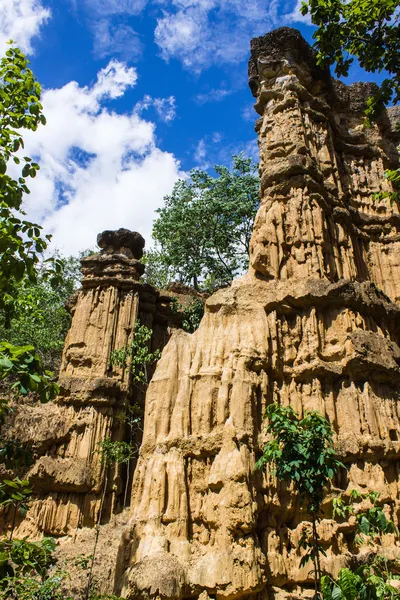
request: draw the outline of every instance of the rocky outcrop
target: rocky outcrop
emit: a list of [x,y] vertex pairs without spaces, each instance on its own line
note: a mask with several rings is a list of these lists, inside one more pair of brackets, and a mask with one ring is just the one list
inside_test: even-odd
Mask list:
[[[27,516],[20,524],[16,535],[49,535],[62,536],[74,532],[77,528],[93,526],[98,520],[106,467],[102,464],[99,443],[107,438],[117,441],[129,439],[126,422],[123,417],[128,407],[133,404],[143,407],[143,388],[133,385],[131,369],[112,366],[110,360],[112,350],[125,348],[132,339],[137,319],[153,331],[150,347],[151,351],[163,348],[173,328],[180,324],[180,316],[171,309],[171,297],[161,294],[151,286],[139,282],[145,266],[139,260],[143,254],[144,239],[138,233],[122,229],[115,232],[106,231],[99,235],[98,242],[101,252],[82,258],[83,287],[77,292],[71,305],[72,323],[65,344],[59,378],[61,392],[56,402],[45,405],[18,405],[13,416],[12,435],[23,443],[33,441],[38,458],[27,475],[35,491],[35,497]],[[107,522],[110,515],[121,510],[124,500],[126,486],[130,487],[134,465],[132,460],[128,472],[125,465],[110,469],[102,517]]]
[[[252,239],[249,274],[207,300],[205,316],[193,336],[177,330],[164,349],[147,392],[143,441],[132,487],[132,517],[120,547],[115,589],[130,600],[247,599],[261,600],[295,591],[305,596],[312,585],[309,566],[300,567],[301,551],[296,547],[307,517],[298,500],[288,486],[278,485],[272,474],[253,471],[264,443],[264,411],[272,401],[291,405],[300,413],[315,408],[329,419],[335,430],[337,451],[348,468],[337,476],[332,494],[345,494],[351,489],[379,491],[388,515],[398,522],[400,432],[399,407],[400,356],[400,328],[399,209],[386,193],[392,191],[383,171],[398,164],[393,112],[383,114],[380,123],[370,129],[363,128],[363,107],[372,87],[363,84],[347,87],[332,80],[328,72],[317,66],[314,53],[298,32],[284,28],[252,41],[249,79],[260,118],[257,123],[260,149],[261,201]],[[322,566],[335,575],[349,556],[351,540],[349,525],[332,520],[331,496],[327,497],[318,531],[327,554]],[[399,554],[393,535],[386,535],[383,542],[387,556]]]

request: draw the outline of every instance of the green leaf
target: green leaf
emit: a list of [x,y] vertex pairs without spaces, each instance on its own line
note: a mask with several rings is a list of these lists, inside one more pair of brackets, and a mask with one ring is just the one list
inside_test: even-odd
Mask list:
[[356,581],[357,577],[351,570],[347,568],[342,568],[339,573],[338,583],[346,600],[357,600],[358,595],[356,587]]
[[332,600],[345,600],[345,597],[341,589],[341,588],[336,585],[335,584],[332,590],[331,595]]
[[359,527],[360,531],[366,535],[369,535],[370,531],[370,524],[367,518],[363,515],[360,520],[359,523]]

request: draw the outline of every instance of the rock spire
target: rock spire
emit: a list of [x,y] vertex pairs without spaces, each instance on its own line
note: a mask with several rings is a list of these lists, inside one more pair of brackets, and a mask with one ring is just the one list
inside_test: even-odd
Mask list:
[[[300,413],[315,408],[329,419],[335,430],[337,451],[349,469],[335,480],[335,495],[345,495],[349,490],[378,491],[385,502],[385,510],[397,522],[400,506],[398,498],[400,438],[399,403],[400,361],[400,308],[397,303],[400,295],[400,221],[398,205],[389,198],[390,186],[383,171],[398,164],[395,109],[389,109],[372,129],[363,128],[363,108],[372,86],[360,83],[349,87],[332,79],[328,71],[317,66],[314,52],[296,30],[283,28],[251,41],[250,85],[260,117],[256,125],[260,150],[261,202],[252,237],[249,273],[209,298],[200,328],[192,335],[177,330],[164,349],[146,396],[144,436],[132,490],[132,516],[121,546],[115,589],[131,600],[161,600],[218,599],[265,600],[273,594],[283,598],[293,592],[306,593],[311,584],[308,566],[301,567],[298,543],[306,517],[297,498],[287,487],[278,485],[271,473],[257,474],[253,468],[264,444],[264,410],[273,401],[291,405]],[[330,496],[326,501],[319,531],[327,555],[322,566],[335,575],[343,565],[351,543],[348,525],[333,521]],[[388,557],[397,552],[392,535],[386,535],[383,543]]]
[[[34,442],[39,457],[27,475],[35,491],[34,501],[26,517],[19,526],[18,535],[45,535],[61,536],[72,533],[82,527],[91,527],[98,521],[106,467],[102,464],[99,444],[106,439],[120,441],[128,439],[127,426],[123,417],[130,405],[135,404],[143,407],[143,390],[132,384],[132,375],[129,368],[112,367],[110,360],[112,350],[125,348],[133,338],[136,320],[153,330],[150,351],[163,348],[172,329],[180,324],[180,317],[170,309],[171,297],[162,294],[150,285],[141,282],[140,278],[144,271],[144,264],[139,260],[143,255],[144,239],[139,233],[121,229],[117,231],[105,231],[98,236],[99,252],[82,258],[82,285],[69,304],[72,315],[72,322],[65,343],[59,376],[61,391],[56,401],[47,405],[17,407],[14,422],[14,435],[21,441]],[[122,465],[110,469],[101,520],[106,521],[123,507],[126,484],[129,488],[135,461],[131,461],[130,472]]]

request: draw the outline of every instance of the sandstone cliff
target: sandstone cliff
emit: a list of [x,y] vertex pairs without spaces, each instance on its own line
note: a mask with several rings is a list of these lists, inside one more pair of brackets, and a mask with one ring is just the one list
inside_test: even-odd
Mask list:
[[[132,338],[136,320],[152,329],[151,350],[161,349],[168,340],[170,329],[179,325],[180,317],[171,308],[171,296],[159,294],[152,286],[139,282],[145,266],[139,261],[143,254],[144,240],[140,234],[126,230],[114,232],[106,231],[98,236],[101,252],[82,259],[83,284],[71,303],[72,323],[65,344],[59,378],[61,393],[55,402],[47,405],[17,405],[14,409],[12,435],[22,442],[33,442],[38,459],[27,474],[35,492],[34,500],[28,513],[17,529],[17,536],[29,535],[36,537],[42,535],[62,536],[75,533],[80,527],[92,527],[98,521],[105,475],[98,444],[108,438],[117,441],[128,439],[127,425],[123,417],[130,405],[144,406],[143,388],[133,384],[130,368],[112,367],[110,363],[111,352],[126,346]],[[130,488],[135,461],[131,461],[128,471],[124,464],[110,469],[101,520],[107,522],[112,514],[122,510],[125,498],[125,487]],[[6,513],[4,526],[9,525],[10,515]]]
[[[115,589],[131,600],[235,599],[267,599],[271,593],[306,592],[311,584],[308,566],[301,568],[297,544],[306,518],[295,495],[271,476],[254,472],[254,465],[264,444],[264,407],[271,402],[290,403],[299,413],[315,408],[328,418],[335,429],[337,451],[349,468],[337,477],[333,493],[344,494],[351,489],[378,491],[391,518],[398,522],[400,429],[399,410],[400,353],[399,342],[400,308],[396,303],[400,296],[400,218],[397,204],[379,193],[392,191],[383,171],[398,164],[395,109],[390,109],[372,129],[363,128],[363,107],[372,88],[367,83],[346,87],[317,66],[314,53],[297,31],[284,28],[252,41],[250,81],[260,119],[256,122],[260,148],[261,204],[255,223],[248,275],[208,299],[201,326],[192,336],[177,330],[164,349],[146,396],[144,436],[132,490],[132,516],[120,550]],[[351,533],[347,524],[338,525],[331,517],[331,498],[327,498],[319,530],[327,555],[323,567],[336,574],[348,556]],[[392,534],[383,539],[387,556],[400,555]]]
[[[264,408],[271,402],[289,403],[302,415],[306,409],[317,409],[330,420],[335,430],[337,451],[349,469],[339,474],[325,503],[319,531],[327,555],[323,567],[336,574],[351,551],[352,533],[349,524],[332,520],[332,495],[347,494],[351,489],[379,491],[389,517],[399,524],[400,449],[399,391],[400,373],[400,214],[383,171],[398,164],[396,121],[399,115],[395,108],[387,111],[373,128],[363,128],[363,107],[372,88],[368,83],[345,87],[316,65],[314,53],[297,31],[285,28],[253,40],[249,71],[251,89],[255,97],[260,151],[261,203],[254,229],[248,274],[209,298],[200,328],[192,335],[178,329],[179,318],[170,308],[171,298],[140,282],[143,239],[130,231],[104,232],[100,238],[101,253],[83,259],[83,284],[74,302],[72,326],[66,341],[60,375],[61,396],[47,407],[26,406],[15,415],[15,435],[23,441],[34,438],[39,457],[29,474],[37,495],[26,519],[19,524],[18,534],[69,536],[98,521],[105,471],[96,448],[103,439],[125,440],[128,432],[120,416],[133,402],[145,407],[144,437],[135,471],[118,468],[109,473],[103,521],[123,508],[125,483],[131,488],[131,519],[122,536],[115,576],[115,590],[129,600],[249,599],[260,600],[293,592],[306,597],[311,584],[309,566],[301,568],[297,544],[307,516],[289,487],[278,485],[271,473],[253,472],[264,443]],[[110,353],[130,342],[137,319],[153,329],[152,349],[164,349],[145,397],[133,384],[129,370],[110,367]],[[386,556],[400,556],[393,534],[383,539]],[[115,541],[121,521],[111,520],[108,535]]]

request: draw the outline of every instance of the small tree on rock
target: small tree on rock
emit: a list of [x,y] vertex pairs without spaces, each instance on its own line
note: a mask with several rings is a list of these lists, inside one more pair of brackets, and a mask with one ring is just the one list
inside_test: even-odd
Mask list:
[[318,599],[321,589],[321,580],[322,574],[320,562],[320,554],[324,552],[319,540],[317,525],[320,515],[324,492],[329,485],[339,467],[344,465],[335,457],[333,445],[333,431],[329,422],[316,411],[307,411],[301,420],[292,407],[272,403],[267,409],[268,424],[266,432],[273,438],[265,444],[263,454],[256,464],[256,469],[265,469],[268,465],[273,464],[278,480],[292,483],[295,491],[299,493],[301,498],[305,503],[312,522],[312,541],[311,546],[305,534],[300,541],[300,547],[308,549],[300,564],[304,565],[308,560],[312,559],[314,566],[315,595]]

